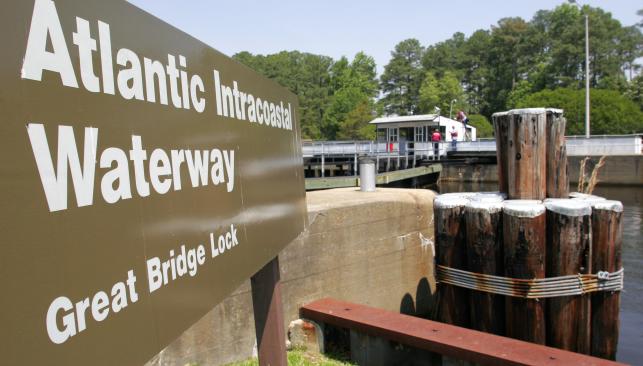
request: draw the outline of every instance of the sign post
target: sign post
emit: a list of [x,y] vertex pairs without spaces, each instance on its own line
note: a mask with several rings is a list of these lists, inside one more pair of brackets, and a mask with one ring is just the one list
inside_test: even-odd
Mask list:
[[259,363],[262,366],[272,365],[273,366],[287,366],[285,342],[285,335],[283,311],[281,299],[280,272],[278,258],[277,256],[251,278],[252,295]]
[[[305,195],[296,96],[284,88],[186,34],[123,1],[79,0],[4,0],[0,6],[0,44],[3,48],[0,66],[0,233],[0,324],[0,353],[5,364],[139,365],[149,360],[251,276],[263,283],[265,266],[273,271],[272,285],[260,290],[273,295],[267,309],[279,308],[274,257],[303,230],[306,216]],[[265,317],[264,330],[276,323],[269,310]]]

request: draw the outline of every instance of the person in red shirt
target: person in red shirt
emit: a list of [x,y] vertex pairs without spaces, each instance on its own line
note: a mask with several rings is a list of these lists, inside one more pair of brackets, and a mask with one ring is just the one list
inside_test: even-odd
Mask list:
[[451,129],[450,133],[451,139],[451,145],[453,151],[457,150],[457,143],[458,133],[454,126],[452,126]]
[[435,129],[431,137],[431,141],[433,142],[434,148],[434,159],[439,158],[439,145],[442,138],[442,137],[438,129]]

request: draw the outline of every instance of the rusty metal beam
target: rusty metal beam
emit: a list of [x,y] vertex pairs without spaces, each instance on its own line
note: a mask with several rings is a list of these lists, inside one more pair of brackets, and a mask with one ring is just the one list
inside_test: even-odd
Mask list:
[[251,284],[256,337],[257,337],[258,357],[260,366],[286,366],[287,364],[285,341],[286,337],[285,335],[283,311],[281,296],[280,271],[278,257],[275,257],[254,275],[251,278]]
[[594,366],[623,365],[615,362],[571,352],[468,329],[357,304],[326,298],[304,306],[300,309],[301,317],[339,327],[352,329],[362,333],[387,339],[403,344],[482,365],[563,365]]

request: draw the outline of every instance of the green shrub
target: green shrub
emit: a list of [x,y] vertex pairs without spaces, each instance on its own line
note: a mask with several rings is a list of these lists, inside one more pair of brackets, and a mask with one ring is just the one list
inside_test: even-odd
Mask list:
[[[607,134],[630,134],[643,132],[643,113],[634,102],[617,91],[598,89],[590,89],[590,130],[592,135]],[[585,91],[581,89],[558,88],[553,90],[544,90],[526,96],[517,102],[517,108],[543,107],[562,108],[567,121],[566,135],[581,135],[585,133]]]
[[486,117],[482,115],[477,114],[473,114],[468,116],[470,125],[476,128],[477,138],[489,137],[493,137],[494,130],[492,125]]

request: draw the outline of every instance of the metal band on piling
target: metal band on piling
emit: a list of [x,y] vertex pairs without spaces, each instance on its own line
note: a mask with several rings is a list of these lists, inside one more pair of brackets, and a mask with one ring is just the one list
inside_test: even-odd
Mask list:
[[573,296],[602,291],[619,291],[623,290],[624,269],[613,272],[600,271],[594,274],[583,274],[545,278],[525,279],[520,279],[476,273],[438,265],[437,270],[437,282],[500,295],[530,299],[549,298],[567,296]]

